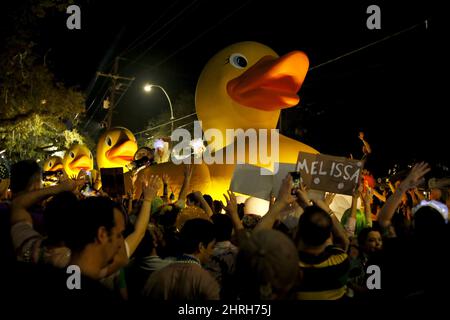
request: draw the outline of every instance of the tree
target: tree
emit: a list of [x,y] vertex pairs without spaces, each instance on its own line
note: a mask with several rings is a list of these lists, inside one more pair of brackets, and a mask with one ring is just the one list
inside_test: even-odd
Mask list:
[[40,4],[35,1],[30,1],[30,8],[22,2],[15,8],[15,13],[10,15],[10,20],[3,21],[2,24],[15,23],[14,33],[8,35],[4,34],[0,35],[5,38],[0,56],[0,149],[6,149],[8,157],[13,161],[27,158],[36,159],[43,159],[49,154],[48,148],[62,150],[68,144],[68,140],[73,134],[68,134],[76,124],[80,114],[84,112],[84,98],[82,94],[73,88],[68,88],[56,81],[54,76],[45,63],[45,56],[40,55],[34,40],[36,35],[31,28],[35,28],[41,18],[45,16],[45,10],[54,9],[62,9],[61,4],[65,1],[45,1]]

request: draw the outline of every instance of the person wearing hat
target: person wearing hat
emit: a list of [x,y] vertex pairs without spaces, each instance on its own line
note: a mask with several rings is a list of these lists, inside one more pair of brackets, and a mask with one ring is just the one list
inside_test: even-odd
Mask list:
[[430,200],[435,200],[440,202],[446,204],[449,199],[450,178],[436,179],[438,178],[431,178],[428,182],[428,186],[430,190]]

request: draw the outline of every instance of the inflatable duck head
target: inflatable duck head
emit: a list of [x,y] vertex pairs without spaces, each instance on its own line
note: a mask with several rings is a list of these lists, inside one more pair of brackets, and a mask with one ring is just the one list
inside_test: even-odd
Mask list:
[[94,165],[93,160],[93,156],[91,152],[86,145],[80,144],[73,144],[66,152],[64,156],[63,161],[64,170],[69,177],[75,176],[76,178],[81,170],[89,171],[93,169]]
[[43,170],[45,172],[54,172],[59,170],[63,170],[63,160],[61,157],[57,156],[53,156],[44,161]]
[[281,109],[295,106],[300,102],[297,93],[302,85],[309,67],[309,60],[303,52],[294,51],[280,57],[271,48],[256,42],[241,42],[232,45],[222,50],[210,59],[202,71],[197,84],[195,101],[197,114],[204,130],[210,128],[218,129],[224,133],[227,128],[240,128],[271,129],[276,127]]
[[99,168],[106,168],[123,167],[124,171],[125,172],[129,170],[126,166],[133,160],[133,157],[138,148],[136,139],[130,130],[121,127],[117,127],[108,130],[102,134],[97,145],[97,163]]

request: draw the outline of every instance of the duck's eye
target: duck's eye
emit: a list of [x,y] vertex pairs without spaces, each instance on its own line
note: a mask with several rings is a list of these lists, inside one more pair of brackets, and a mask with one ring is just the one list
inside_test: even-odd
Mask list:
[[74,152],[71,151],[69,154],[69,155],[71,158],[75,158],[75,156]]
[[48,164],[48,168],[49,166],[51,169],[52,165],[52,163],[51,160]]
[[105,143],[109,146],[112,146],[112,139],[108,136],[105,141],[107,142]]
[[242,69],[246,67],[248,63],[246,57],[243,55],[239,53],[235,53],[231,55],[229,59],[230,63],[235,67],[239,69]]

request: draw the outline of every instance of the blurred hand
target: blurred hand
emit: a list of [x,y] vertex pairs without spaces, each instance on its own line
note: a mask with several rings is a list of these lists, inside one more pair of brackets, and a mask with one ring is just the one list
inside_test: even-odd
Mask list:
[[364,133],[363,132],[359,132],[358,138],[361,140],[364,140]]
[[300,184],[300,187],[296,190],[297,202],[298,203],[300,207],[305,208],[310,205],[310,200],[307,191],[306,185],[302,184]]
[[332,193],[328,192],[325,197],[324,201],[327,206],[330,206],[334,199],[336,195],[336,193]]
[[402,193],[406,192],[408,190],[416,187],[422,183],[424,182],[424,177],[431,169],[427,163],[423,162],[420,163],[415,165],[411,170],[409,174],[400,184],[398,188]]
[[142,189],[144,196],[144,200],[152,200],[156,197],[157,193],[162,186],[162,182],[159,176],[152,175],[149,180],[143,183]]
[[292,176],[288,173],[284,179],[283,179],[275,204],[279,203],[280,204],[287,205],[293,203],[296,199],[291,193],[291,192],[293,185]]
[[168,184],[169,179],[169,175],[167,174],[163,174],[162,177],[163,184]]
[[236,196],[232,191],[228,190],[227,192],[228,196],[224,194],[223,195],[226,200],[227,205],[223,207],[225,208],[224,209],[228,214],[233,215],[235,214],[236,216],[238,213]]

